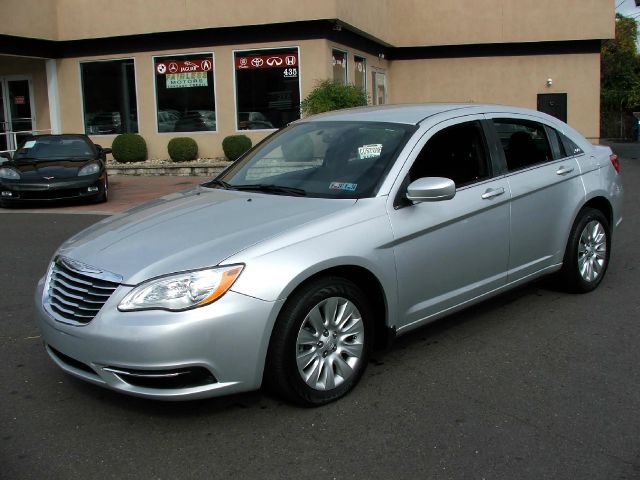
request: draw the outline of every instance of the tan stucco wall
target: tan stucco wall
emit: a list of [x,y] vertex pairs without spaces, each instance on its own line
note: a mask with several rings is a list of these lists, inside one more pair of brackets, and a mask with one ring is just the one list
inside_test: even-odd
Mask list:
[[305,20],[338,18],[394,46],[434,45],[580,39],[612,38],[614,30],[614,2],[610,0],[484,0],[480,2],[431,0],[275,0],[267,2],[245,0],[2,0],[2,20],[0,33],[30,37],[64,40],[104,37],[143,33],[244,25],[256,25]]
[[50,129],[50,121],[45,60],[6,56],[0,56],[0,77],[10,78],[17,75],[21,77],[24,76],[31,80],[33,96],[34,96],[32,103],[34,111],[36,129],[41,130],[46,130]]
[[614,37],[614,2],[609,0],[492,0],[470,1],[416,0],[359,0],[338,2],[338,18],[395,46],[441,45],[582,39],[600,39]]
[[[331,49],[335,47],[349,51],[349,71],[351,76],[354,68],[353,54],[366,57],[368,67],[375,66],[387,69],[387,61],[325,40],[312,40],[293,43],[266,43],[194,49],[146,52],[126,55],[90,57],[58,60],[58,80],[60,87],[60,113],[63,133],[84,133],[79,62],[112,59],[133,58],[135,62],[139,133],[144,137],[147,143],[150,158],[167,158],[167,145],[170,139],[179,136],[189,136],[195,139],[198,144],[200,157],[217,157],[223,155],[221,144],[225,136],[241,133],[250,137],[256,143],[270,132],[236,131],[235,83],[233,54],[234,50],[247,50],[267,48],[300,47],[300,69],[301,99],[303,99],[319,80],[331,77]],[[168,133],[157,134],[155,103],[155,96],[153,56],[178,53],[213,52],[215,67],[215,87],[217,122],[218,132]],[[93,140],[103,146],[110,146],[115,137],[111,135],[92,136]],[[368,88],[371,92],[370,69],[367,74]]]
[[[599,96],[600,62],[598,54],[577,54],[504,57],[492,57],[395,61],[391,63],[389,81],[389,101],[395,103],[420,102],[481,102],[507,104],[537,109],[537,93],[567,93],[568,122],[588,138],[594,140],[599,137]],[[554,84],[549,88],[546,83],[549,77]]]

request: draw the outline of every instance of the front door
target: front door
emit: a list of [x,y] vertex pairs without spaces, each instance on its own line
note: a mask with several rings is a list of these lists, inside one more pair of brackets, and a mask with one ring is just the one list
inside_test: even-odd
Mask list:
[[[412,165],[404,185],[424,177],[443,177],[453,179],[457,187],[455,197],[449,200],[408,204],[388,210],[394,233],[399,291],[400,315],[398,321],[398,330],[421,324],[433,317],[506,285],[509,248],[509,186],[504,176],[494,176],[481,122],[483,116],[469,116],[437,125],[439,130],[431,135]],[[401,196],[407,191],[405,187],[400,190]]]
[[374,105],[382,105],[387,103],[387,96],[386,73],[379,71],[373,71],[372,75],[373,77],[373,101]]
[[10,77],[0,77],[0,88],[1,92],[0,111],[0,151],[7,150],[15,150],[20,143],[27,137],[31,135],[35,127],[35,121],[33,113],[31,86],[30,78],[24,77],[12,76]]

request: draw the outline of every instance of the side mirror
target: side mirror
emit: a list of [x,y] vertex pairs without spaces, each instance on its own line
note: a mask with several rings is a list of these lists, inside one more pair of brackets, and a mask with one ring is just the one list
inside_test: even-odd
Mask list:
[[112,153],[112,149],[110,148],[103,148],[102,151],[103,154],[108,155],[106,154],[110,154]]
[[426,177],[415,180],[408,186],[406,195],[407,199],[413,202],[427,202],[447,200],[451,199],[455,196],[456,190],[455,182],[449,178],[437,177]]
[[0,163],[4,163],[5,161],[9,161],[13,158],[12,157],[10,152],[0,152]]

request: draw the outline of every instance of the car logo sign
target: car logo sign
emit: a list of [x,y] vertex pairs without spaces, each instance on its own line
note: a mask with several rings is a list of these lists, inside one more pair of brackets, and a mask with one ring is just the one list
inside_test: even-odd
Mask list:
[[260,58],[255,58],[251,60],[251,64],[255,67],[260,67],[263,65],[264,61]]
[[49,180],[53,179],[56,177],[50,176],[51,177],[46,176],[42,178],[45,178],[43,179]]

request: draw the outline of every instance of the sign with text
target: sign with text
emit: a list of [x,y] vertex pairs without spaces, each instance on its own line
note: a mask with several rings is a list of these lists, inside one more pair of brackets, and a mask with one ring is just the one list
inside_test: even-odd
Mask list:
[[178,73],[174,74],[168,73],[166,75],[166,89],[174,88],[178,88],[199,87],[208,86],[207,72],[190,72],[188,73]]
[[213,60],[209,58],[201,59],[175,60],[156,60],[156,74],[161,75],[188,73],[205,73],[213,69]]
[[259,55],[237,56],[235,58],[236,70],[254,69],[277,68],[285,68],[290,69],[298,66],[298,60],[297,53],[291,53],[289,54]]

